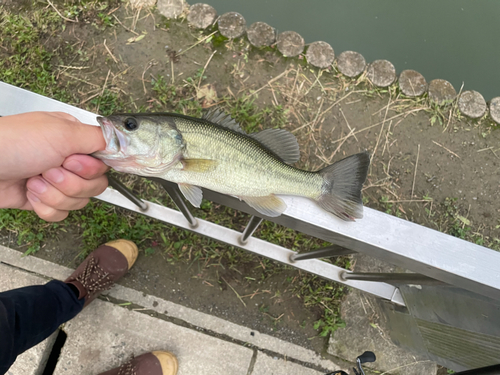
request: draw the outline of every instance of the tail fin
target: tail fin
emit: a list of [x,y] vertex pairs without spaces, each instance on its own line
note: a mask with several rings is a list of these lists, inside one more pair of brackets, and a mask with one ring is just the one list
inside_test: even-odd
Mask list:
[[318,200],[318,204],[327,211],[346,221],[362,218],[363,214],[363,208],[361,196],[361,188],[366,178],[370,160],[369,153],[365,152],[350,156],[331,165],[317,172],[324,178],[320,197]]

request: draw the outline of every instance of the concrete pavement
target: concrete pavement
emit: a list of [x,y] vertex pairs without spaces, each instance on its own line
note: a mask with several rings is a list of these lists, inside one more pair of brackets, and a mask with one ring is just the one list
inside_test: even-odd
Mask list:
[[[60,375],[78,374],[87,375],[97,374],[117,366],[132,356],[153,350],[167,350],[173,352],[179,359],[179,375],[207,374],[278,375],[292,374],[319,375],[338,369],[348,370],[330,360],[323,358],[315,352],[273,337],[201,312],[128,288],[117,285],[104,298],[95,301],[76,317],[61,328],[67,337],[61,351],[53,374]],[[71,269],[33,257],[22,257],[20,252],[0,246],[0,291],[31,285],[46,283],[49,279],[63,279],[72,273]],[[56,338],[54,334],[36,347],[22,354],[9,371],[8,375],[41,375]]]

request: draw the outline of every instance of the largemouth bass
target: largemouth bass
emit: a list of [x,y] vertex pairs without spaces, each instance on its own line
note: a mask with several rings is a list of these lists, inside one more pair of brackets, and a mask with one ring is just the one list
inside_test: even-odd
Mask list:
[[276,195],[291,195],[307,197],[316,201],[320,207],[344,220],[353,220],[362,217],[361,189],[366,177],[370,159],[367,152],[353,155],[315,172],[304,171],[289,165],[299,160],[300,154],[298,143],[294,135],[286,130],[270,129],[247,135],[233,119],[220,110],[212,110],[205,113],[201,119],[172,113],[140,114],[119,114],[97,118],[106,141],[107,149],[92,154],[118,171],[149,177],[157,177],[177,183],[182,193],[194,206],[199,207],[202,200],[202,187],[238,197],[263,215],[277,217],[287,209],[284,201]]

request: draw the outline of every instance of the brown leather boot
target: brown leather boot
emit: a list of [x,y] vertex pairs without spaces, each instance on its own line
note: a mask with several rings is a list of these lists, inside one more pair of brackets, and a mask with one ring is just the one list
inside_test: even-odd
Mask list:
[[122,239],[113,241],[100,246],[88,256],[65,282],[74,286],[79,290],[79,299],[85,298],[84,308],[91,302],[103,291],[111,288],[115,282],[119,279],[131,268],[138,256],[138,251],[137,247],[132,241]]
[[119,367],[100,374],[98,375],[176,375],[178,368],[178,362],[176,357],[172,353],[164,351],[154,351],[152,352],[143,354],[132,359],[128,362]]

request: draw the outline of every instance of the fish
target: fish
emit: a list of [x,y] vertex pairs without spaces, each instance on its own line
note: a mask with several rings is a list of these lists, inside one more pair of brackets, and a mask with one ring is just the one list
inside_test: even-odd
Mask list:
[[268,129],[255,133],[247,134],[232,117],[217,108],[205,112],[201,118],[172,113],[114,114],[107,117],[97,117],[106,142],[106,149],[92,154],[117,171],[147,177],[161,178],[178,184],[180,191],[193,206],[200,207],[203,196],[202,188],[237,197],[261,214],[270,217],[277,217],[285,211],[288,206],[278,195],[302,196],[314,200],[321,208],[343,220],[350,221],[363,217],[361,190],[366,178],[370,160],[369,152],[354,154],[317,171],[307,171],[292,166],[301,158],[297,138],[289,131],[282,129]]

